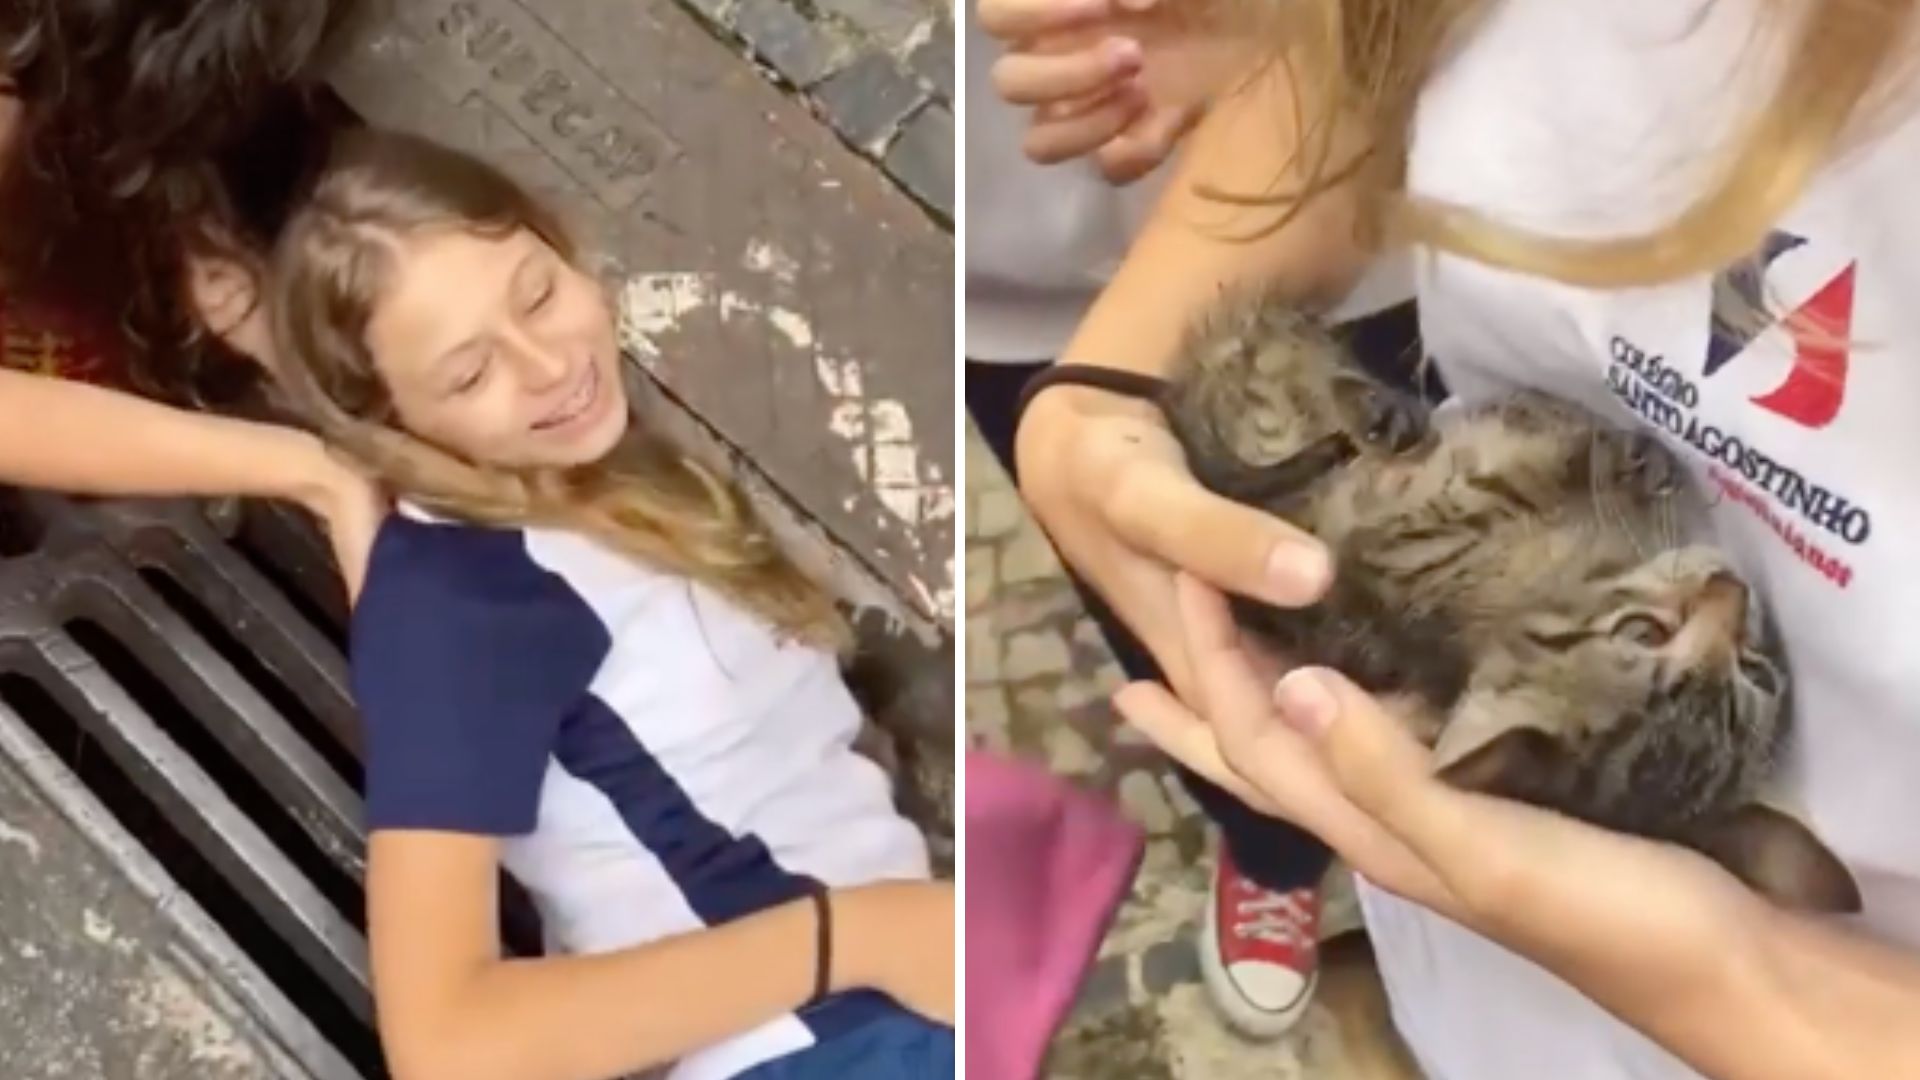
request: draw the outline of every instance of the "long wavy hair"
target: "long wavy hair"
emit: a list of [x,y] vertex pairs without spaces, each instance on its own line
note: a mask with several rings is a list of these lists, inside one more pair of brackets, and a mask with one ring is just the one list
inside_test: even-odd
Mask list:
[[753,611],[790,636],[828,647],[841,648],[848,636],[829,597],[795,566],[732,487],[655,436],[635,427],[603,462],[566,469],[508,469],[472,461],[404,430],[366,342],[367,324],[392,272],[395,240],[422,229],[458,228],[493,237],[528,228],[570,261],[576,250],[556,217],[498,170],[472,157],[410,135],[363,130],[343,134],[306,203],[292,215],[276,248],[269,280],[280,366],[275,374],[292,406],[314,423],[325,438],[386,481],[402,496],[438,513],[484,524],[545,524],[582,532],[649,565],[700,582]]
[[1220,0],[1209,16],[1286,45],[1274,61],[1293,85],[1299,146],[1274,191],[1210,193],[1219,199],[1278,210],[1259,231],[1281,228],[1309,200],[1338,185],[1352,184],[1360,198],[1362,227],[1373,242],[1410,242],[1495,266],[1596,288],[1654,284],[1724,267],[1747,256],[1849,138],[1865,135],[1890,104],[1905,105],[1915,53],[1915,0],[1773,0],[1761,6],[1772,26],[1789,34],[1785,67],[1769,98],[1728,145],[1715,175],[1671,221],[1643,233],[1599,240],[1550,236],[1491,219],[1466,209],[1411,197],[1405,188],[1409,133],[1419,93],[1448,49],[1473,30],[1474,20],[1492,6],[1483,0]]
[[252,262],[265,251],[302,177],[319,163],[309,153],[322,113],[310,87],[360,8],[360,0],[8,0],[0,6],[0,70],[22,102],[18,137],[0,178],[0,278],[10,290],[66,311],[124,339],[130,372],[140,389],[177,400],[201,400],[210,374],[234,375],[238,359],[202,333],[186,297],[186,255],[206,251]]

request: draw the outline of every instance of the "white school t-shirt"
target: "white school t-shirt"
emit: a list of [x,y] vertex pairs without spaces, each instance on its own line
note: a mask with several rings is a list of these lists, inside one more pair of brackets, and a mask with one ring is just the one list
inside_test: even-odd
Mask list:
[[[1420,256],[1415,267],[1425,340],[1455,390],[1469,400],[1533,386],[1663,435],[1714,500],[1710,530],[1764,597],[1785,636],[1797,732],[1784,768],[1789,794],[1857,876],[1866,902],[1858,927],[1882,939],[1920,950],[1920,578],[1909,557],[1920,531],[1920,215],[1913,199],[1920,173],[1920,110],[1912,110],[1826,168],[1753,259],[1728,271],[1658,287],[1598,292],[1505,273],[1450,257]],[[1417,118],[1408,180],[1413,190],[1552,233],[1610,237],[1660,224],[1702,183],[1714,134],[1731,130],[1772,84],[1782,45],[1755,37],[1755,0],[1499,0],[1428,85]],[[1533,964],[1401,900],[1364,887],[1362,901],[1401,1029],[1432,1080],[1678,1080],[1694,1073]],[[1766,298],[1768,311],[1809,310],[1852,345],[1772,327],[1757,335],[1714,327],[1715,294]]]
[[[830,654],[779,638],[762,620],[702,586],[651,568],[575,533],[545,528],[492,528],[437,520],[406,507],[380,527],[352,627],[352,678],[367,741],[368,829],[422,829],[499,837],[503,866],[530,892],[552,953],[601,954],[725,924],[803,896],[817,886],[836,888],[930,876],[924,839],[894,807],[887,775],[853,749],[862,717]],[[665,1073],[667,1080],[725,1080],[899,1011],[875,992],[837,994],[688,1054]],[[672,1010],[671,990],[633,1008]]]

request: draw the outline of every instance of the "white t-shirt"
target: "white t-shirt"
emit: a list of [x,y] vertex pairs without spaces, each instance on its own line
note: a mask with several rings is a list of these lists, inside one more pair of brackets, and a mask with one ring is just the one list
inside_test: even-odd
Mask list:
[[973,2],[966,2],[966,213],[963,226],[966,264],[965,325],[966,354],[969,359],[1002,362],[1049,361],[1057,357],[1118,264],[1153,199],[1158,180],[1153,177],[1123,188],[1109,183],[1088,159],[1041,167],[1025,157],[1020,145],[1028,124],[1028,110],[1007,105],[994,91],[989,72],[1003,51],[999,43],[981,31]]
[[[1132,239],[1164,190],[1171,170],[1167,166],[1129,185],[1114,186],[1085,158],[1053,166],[1034,165],[1021,150],[1030,112],[1006,104],[993,89],[990,70],[1004,49],[979,27],[975,2],[966,6],[967,64],[965,267],[965,354],[971,360],[1014,363],[1056,360],[1125,255]],[[1411,283],[1404,259],[1381,259],[1328,315],[1335,320],[1358,318],[1410,299]]]
[[[1456,391],[1470,399],[1533,386],[1663,434],[1714,501],[1711,532],[1763,595],[1785,636],[1798,729],[1785,770],[1789,797],[1803,805],[1815,830],[1848,862],[1864,892],[1863,931],[1920,950],[1920,631],[1920,577],[1906,557],[1920,521],[1920,222],[1911,200],[1920,168],[1920,117],[1897,125],[1827,168],[1753,261],[1752,272],[1720,274],[1721,292],[1767,298],[1767,311],[1811,310],[1853,345],[1796,339],[1780,325],[1756,335],[1713,331],[1715,281],[1708,276],[1660,287],[1598,293],[1497,271],[1446,256],[1417,259],[1424,338]],[[1755,42],[1755,0],[1503,0],[1430,83],[1418,114],[1409,176],[1413,190],[1556,233],[1607,236],[1661,224],[1701,182],[1712,140],[1761,99],[1776,73],[1781,42]],[[1676,1080],[1694,1073],[1536,966],[1421,909],[1366,888],[1362,899],[1401,1029],[1433,1080]]]
[[[367,816],[369,829],[430,829],[501,837],[503,863],[535,900],[551,951],[586,954],[616,950],[719,925],[803,896],[816,885],[840,887],[929,876],[924,839],[894,808],[886,774],[852,749],[862,718],[830,654],[778,639],[763,621],[702,586],[646,567],[579,534],[543,528],[498,529],[427,520],[410,511],[388,517],[376,540],[351,635],[353,682],[367,737]],[[723,1080],[896,1011],[877,993],[833,995],[687,1056],[670,1070],[670,1080]]]

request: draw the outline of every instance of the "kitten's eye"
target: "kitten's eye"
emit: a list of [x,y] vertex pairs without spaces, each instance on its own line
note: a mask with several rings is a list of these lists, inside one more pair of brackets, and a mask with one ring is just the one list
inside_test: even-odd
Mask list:
[[1671,639],[1671,633],[1667,626],[1652,616],[1643,614],[1633,614],[1622,618],[1612,626],[1611,635],[1615,638],[1650,648],[1656,648],[1665,644]]
[[1749,654],[1742,654],[1738,662],[1742,673],[1748,681],[1764,694],[1770,696],[1777,696],[1780,690],[1780,681],[1778,673],[1770,663],[1756,656]]

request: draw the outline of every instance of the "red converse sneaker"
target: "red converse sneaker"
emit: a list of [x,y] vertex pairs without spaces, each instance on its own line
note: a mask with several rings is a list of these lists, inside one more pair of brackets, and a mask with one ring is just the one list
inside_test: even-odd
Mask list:
[[1223,844],[1219,853],[1199,946],[1203,979],[1211,997],[1233,1029],[1253,1040],[1274,1040],[1285,1034],[1305,1013],[1317,980],[1317,928],[1321,900],[1317,888],[1305,888],[1274,893],[1238,874]]

